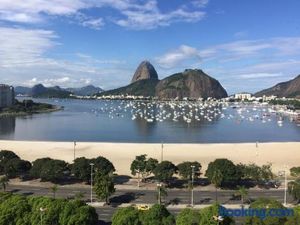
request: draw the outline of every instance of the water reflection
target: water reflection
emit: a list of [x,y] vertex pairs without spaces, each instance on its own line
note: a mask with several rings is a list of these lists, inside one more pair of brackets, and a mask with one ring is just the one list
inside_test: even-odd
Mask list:
[[16,118],[14,117],[3,117],[5,118],[0,118],[0,133],[3,135],[7,135],[14,134],[16,125]]

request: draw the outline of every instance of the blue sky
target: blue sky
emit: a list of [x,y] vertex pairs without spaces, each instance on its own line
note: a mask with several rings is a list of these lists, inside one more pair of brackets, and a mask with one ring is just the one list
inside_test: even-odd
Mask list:
[[1,83],[30,86],[41,82],[47,86],[58,85],[65,87],[75,87],[92,84],[108,89],[128,84],[138,64],[145,59],[150,60],[157,70],[161,79],[176,72],[180,72],[187,68],[199,68],[219,80],[229,93],[244,91],[254,92],[273,85],[279,82],[291,79],[300,73],[300,2],[296,0],[189,0],[34,0],[0,0],[0,69]]

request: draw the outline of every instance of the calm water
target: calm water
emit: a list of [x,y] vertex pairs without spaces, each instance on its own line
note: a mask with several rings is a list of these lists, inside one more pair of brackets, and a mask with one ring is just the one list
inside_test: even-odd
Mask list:
[[66,141],[70,141],[129,142],[149,142],[156,143],[161,142],[210,143],[233,142],[247,142],[296,141],[300,141],[300,127],[295,123],[290,121],[288,117],[283,117],[283,125],[280,127],[278,123],[279,115],[269,112],[267,107],[240,106],[242,108],[234,108],[231,106],[222,106],[218,105],[206,106],[189,105],[189,104],[179,106],[163,104],[150,104],[136,103],[121,101],[108,101],[92,100],[88,101],[80,100],[55,100],[35,99],[35,101],[50,103],[66,107],[62,111],[46,114],[41,114],[24,117],[12,118],[0,118],[0,139],[21,140]]

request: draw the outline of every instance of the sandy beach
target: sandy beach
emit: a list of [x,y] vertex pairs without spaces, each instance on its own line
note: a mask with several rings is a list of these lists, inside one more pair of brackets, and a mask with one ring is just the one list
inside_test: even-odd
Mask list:
[[[257,148],[256,143],[228,144],[164,144],[163,153],[163,159],[171,161],[175,164],[185,161],[199,161],[203,167],[202,171],[206,170],[208,163],[217,158],[227,158],[236,163],[255,163],[259,165],[268,163],[272,163],[273,172],[276,173],[281,170],[295,166],[300,166],[300,142],[290,142],[286,143],[259,143]],[[100,143],[78,142],[76,146],[76,157],[82,157],[91,158],[99,156],[103,156],[107,158],[113,163],[116,168],[116,173],[123,175],[130,175],[130,164],[136,155],[145,154],[159,160],[161,159],[161,144],[116,143]],[[32,161],[38,158],[47,157],[64,160],[70,163],[73,161],[73,142],[43,142],[21,141],[0,141],[0,150],[12,150],[23,159]]]

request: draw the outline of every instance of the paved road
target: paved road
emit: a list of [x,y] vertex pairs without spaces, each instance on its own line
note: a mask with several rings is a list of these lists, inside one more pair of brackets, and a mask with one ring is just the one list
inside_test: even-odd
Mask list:
[[[99,215],[99,219],[106,222],[110,221],[113,214],[119,205],[123,203],[142,204],[152,204],[157,202],[157,192],[153,190],[117,190],[111,198],[111,206],[96,208]],[[16,186],[10,185],[7,190],[17,193],[21,193],[27,195],[49,196],[53,196],[53,194],[49,188],[24,186]],[[168,190],[168,196],[163,200],[167,203],[180,204],[190,204],[191,198],[191,192],[186,190]],[[284,190],[251,190],[249,193],[249,198],[254,199],[261,197],[273,198],[283,203],[284,194]],[[55,196],[65,198],[73,198],[78,193],[83,193],[85,200],[90,201],[90,189],[84,188],[71,189],[66,187],[59,187],[59,188]],[[215,191],[202,191],[194,190],[194,204],[209,204],[214,202],[216,197]],[[236,191],[218,191],[218,201],[223,204],[240,204],[240,200],[232,198],[232,196]],[[175,215],[181,210],[175,209],[171,209],[171,211]],[[288,201],[292,202],[291,196],[288,196]]]

